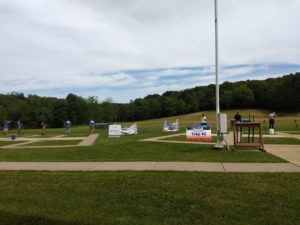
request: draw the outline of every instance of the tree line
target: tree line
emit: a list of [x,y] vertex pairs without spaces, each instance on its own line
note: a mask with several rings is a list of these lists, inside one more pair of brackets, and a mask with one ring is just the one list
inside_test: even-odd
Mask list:
[[[30,95],[26,96],[22,93],[0,94],[0,121],[8,120],[15,121],[21,119],[26,128],[35,128],[40,126],[41,121],[46,121],[50,127],[62,127],[66,119],[71,120],[74,125],[78,125],[87,124],[92,119],[98,122],[134,121],[158,118],[215,109],[215,85],[212,84],[207,86],[200,86],[193,88],[180,91],[167,91],[161,95],[157,94],[149,95],[143,98],[136,99],[124,104],[115,103],[109,98],[102,102],[98,101],[97,97],[92,97],[84,98],[71,93],[64,99],[51,97],[42,97],[35,95]],[[251,80],[235,82],[225,82],[220,85],[220,104],[221,110],[228,109],[245,109],[249,108],[266,109],[272,111],[279,111],[300,113],[300,73],[296,73],[276,78],[271,78],[264,80]]]

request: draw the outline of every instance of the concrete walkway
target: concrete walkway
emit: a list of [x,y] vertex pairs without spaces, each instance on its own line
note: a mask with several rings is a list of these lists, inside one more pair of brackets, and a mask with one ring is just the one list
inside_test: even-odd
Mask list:
[[[275,135],[276,136],[280,136],[288,138],[293,138],[300,139],[300,135],[298,134],[293,134],[282,132],[277,132],[277,135]],[[274,138],[274,134],[273,136]]]
[[98,138],[99,134],[91,134],[88,136],[82,141],[77,145],[80,146],[88,146],[93,145],[93,144],[96,140]]
[[300,145],[265,145],[265,149],[267,152],[283,159],[300,167]]
[[209,172],[300,172],[300,167],[290,163],[230,163],[208,162],[0,162],[0,170],[12,170],[57,171],[186,171]]
[[[214,144],[213,142],[197,142],[185,141],[169,140],[164,140],[167,138],[175,137],[179,136],[183,136],[187,134],[185,133],[176,133],[178,134],[174,134],[162,136],[150,138],[144,139],[139,140],[139,141],[146,142],[159,142],[174,143],[191,144],[201,145]],[[214,136],[213,134],[212,136]]]
[[[22,142],[14,144],[2,146],[0,148],[10,149],[21,148],[64,148],[82,146],[88,146],[93,145],[93,144],[97,138],[98,138],[99,134],[90,134],[89,136],[85,137],[71,137],[63,135],[56,136],[52,137],[38,137],[34,138],[28,137],[18,137],[17,140]],[[76,145],[43,145],[39,146],[35,145],[34,146],[30,146],[30,144],[45,141],[62,141],[64,140],[82,140],[81,142]],[[0,141],[11,141],[11,139],[9,138],[0,138]]]

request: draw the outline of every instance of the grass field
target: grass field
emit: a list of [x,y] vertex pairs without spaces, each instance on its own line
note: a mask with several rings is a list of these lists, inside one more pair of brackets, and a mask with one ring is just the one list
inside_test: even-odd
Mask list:
[[[141,142],[138,140],[153,137],[169,135],[169,133],[162,132],[162,125],[165,118],[160,119],[138,122],[138,135],[126,136],[112,139],[108,138],[108,130],[96,130],[100,135],[93,146],[85,147],[58,148],[52,149],[45,149],[41,148],[35,149],[0,149],[0,161],[200,161],[223,162],[282,162],[283,160],[269,154],[260,152],[240,152],[212,151],[212,145],[192,145],[168,143],[163,143]],[[195,113],[186,115],[179,116],[180,126],[180,132],[185,132],[185,126],[199,123],[201,113]],[[84,126],[72,128],[72,136],[88,136],[88,129]],[[51,137],[65,134],[65,129],[47,129],[46,134],[41,137]],[[255,114],[255,118],[260,119],[266,117],[265,112],[256,110],[239,110],[243,116],[251,112]],[[278,123],[278,130],[285,130],[289,128],[293,131],[291,121],[289,120],[280,120]],[[24,130],[24,136],[37,137],[42,133],[40,129],[34,130]],[[206,112],[209,119],[209,124],[211,124],[214,131],[214,121],[210,121],[215,117],[214,112]],[[48,142],[36,143],[33,145],[51,145],[50,141]],[[228,118],[232,117],[236,111],[228,111]],[[287,118],[299,116],[295,115],[281,114]],[[177,117],[166,118],[171,122],[175,121]],[[275,139],[267,142],[279,144]],[[293,141],[290,143],[298,143],[298,141]],[[51,144],[55,145],[58,144],[54,142]],[[129,125],[129,122],[124,125]],[[15,132],[12,129],[11,133]]]
[[[266,224],[275,225],[293,225],[300,224],[299,212],[300,208],[300,173],[221,173],[175,172],[62,172],[0,171],[0,225],[79,225],[86,224],[157,225],[188,225],[192,224],[207,225],[225,225],[229,224],[248,225]],[[138,122],[139,135],[108,139],[107,130],[95,130],[100,136],[92,146],[48,149],[43,148],[31,149],[0,149],[0,161],[150,161],[200,161],[223,162],[284,162],[283,160],[266,153],[253,151],[237,152],[218,151],[212,150],[212,145],[200,145],[146,142],[140,142],[139,139],[170,135],[161,131],[164,119]],[[181,130],[177,133],[185,131],[185,126],[199,123],[200,113],[179,116]],[[276,125],[276,130],[298,133],[291,120],[280,120]],[[73,127],[71,136],[75,137],[88,135],[87,127]],[[65,129],[48,129],[45,137],[51,137],[65,134]],[[298,140],[272,139],[266,141],[274,144],[287,143],[298,144]],[[41,130],[25,130],[24,136],[31,136],[40,137]],[[267,112],[251,110],[259,118],[265,118]],[[36,144],[56,144],[58,142],[44,141]],[[8,142],[0,141],[0,145],[18,143],[14,141]],[[215,117],[213,112],[207,112],[209,120]],[[277,114],[287,118],[300,115]],[[176,117],[166,118],[171,122],[175,121]],[[237,111],[229,111],[229,118]],[[240,111],[243,116],[251,111]],[[214,121],[209,121],[212,125],[214,131]],[[177,138],[186,139],[182,136]]]
[[[137,141],[149,137],[166,135],[164,132],[139,125],[139,135],[123,136],[120,138],[109,139],[108,137],[107,130],[98,130],[100,135],[93,146],[47,149],[42,148],[34,149],[0,149],[0,161],[201,161],[224,162],[282,162],[283,160],[272,155],[260,152],[249,152],[245,153],[221,151],[216,151],[212,150],[212,145],[193,145],[166,143],[143,142]],[[80,127],[78,132],[82,132]],[[36,145],[40,145],[40,143],[35,143]],[[72,130],[76,132],[76,128]]]
[[300,174],[245,174],[237,173],[227,174],[219,173],[153,172],[24,172],[0,172],[0,224],[21,225],[25,224],[44,225],[76,225],[87,224],[91,225],[108,224],[118,224],[131,225],[135,224],[148,225],[171,225],[175,224],[188,225],[192,224],[215,225],[241,224],[254,225],[260,224],[285,225],[293,225],[300,224],[299,212],[300,208]]

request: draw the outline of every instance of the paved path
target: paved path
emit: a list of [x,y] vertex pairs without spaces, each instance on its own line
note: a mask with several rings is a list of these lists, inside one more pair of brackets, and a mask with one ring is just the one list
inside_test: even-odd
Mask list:
[[283,159],[300,167],[300,145],[265,145],[265,149],[267,152]]
[[170,140],[166,140],[164,139],[173,137],[186,135],[186,133],[176,133],[178,134],[174,134],[162,136],[150,138],[140,140],[138,141],[149,142],[161,142],[176,143],[191,144],[204,145],[211,144],[215,144],[212,142],[198,142],[184,141]]
[[[89,146],[93,144],[99,135],[100,134],[92,134],[86,137],[70,137],[63,135],[51,137],[29,138],[31,137],[18,137],[17,140],[23,142],[10,145],[2,146],[0,148],[10,149],[21,148],[64,148],[80,146]],[[43,145],[39,146],[35,145],[36,146],[30,146],[30,144],[45,141],[56,141],[58,140],[82,140],[81,142],[76,145]],[[11,139],[9,138],[0,138],[0,141],[11,141]]]
[[[281,132],[277,132],[276,131],[277,135],[275,135],[275,137],[279,135],[280,136],[281,136],[289,138],[293,138],[300,139],[300,135],[298,134],[293,134]],[[274,138],[274,135],[273,136]]]
[[46,171],[133,171],[187,171],[210,172],[300,172],[300,167],[290,163],[230,163],[208,162],[0,162],[0,170],[23,170]]
[[[264,146],[266,151],[269,153],[281,158],[285,160],[298,166],[300,166],[300,145],[273,145],[269,144]],[[300,139],[300,135],[295,134],[291,134],[282,132],[277,132],[277,134],[276,135],[272,135],[272,137],[276,138],[277,136],[282,137],[291,138]]]
[[88,136],[82,141],[77,145],[79,146],[89,146],[93,144],[96,140],[98,138],[99,134],[91,134]]

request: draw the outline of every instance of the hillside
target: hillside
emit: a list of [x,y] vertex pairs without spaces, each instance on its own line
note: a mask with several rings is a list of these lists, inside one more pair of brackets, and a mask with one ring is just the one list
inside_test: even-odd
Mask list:
[[[176,116],[166,117],[162,118],[143,121],[139,122],[139,125],[143,127],[155,127],[160,130],[163,124],[164,120],[171,122],[175,122],[177,118],[179,119],[180,127],[183,131],[187,125],[199,124],[202,113],[206,114],[208,120],[208,124],[211,125],[213,130],[215,130],[215,126],[216,116],[215,111],[204,111],[193,113]],[[250,115],[251,121],[254,115],[254,120],[262,123],[263,130],[267,130],[268,124],[268,114],[271,112],[266,110],[250,109],[241,109],[237,110],[224,110],[220,113],[227,113],[228,129],[230,129],[230,119],[232,119],[237,111],[241,114],[244,119],[248,119]],[[296,113],[276,112],[277,117],[275,123],[276,129],[282,130],[286,130],[297,131],[300,129],[300,113]],[[297,123],[298,127],[295,127]]]
[[[206,85],[180,91],[168,91],[161,95],[155,94],[146,96],[145,98],[137,99],[125,104],[120,104],[114,103],[109,100],[99,103],[96,97],[83,98],[74,94],[70,94],[64,99],[41,97],[34,95],[25,96],[21,93],[0,94],[0,121],[11,120],[11,126],[15,126],[16,120],[21,119],[26,127],[39,127],[42,120],[46,121],[50,127],[62,127],[66,119],[70,119],[74,125],[81,124],[87,124],[89,120],[93,119],[97,122],[134,121],[146,120],[186,114],[211,110],[215,110],[215,85]],[[267,111],[298,113],[300,112],[300,73],[296,73],[276,78],[271,78],[264,80],[249,80],[232,83],[227,81],[220,85],[220,100],[221,110],[251,109],[263,109]]]

